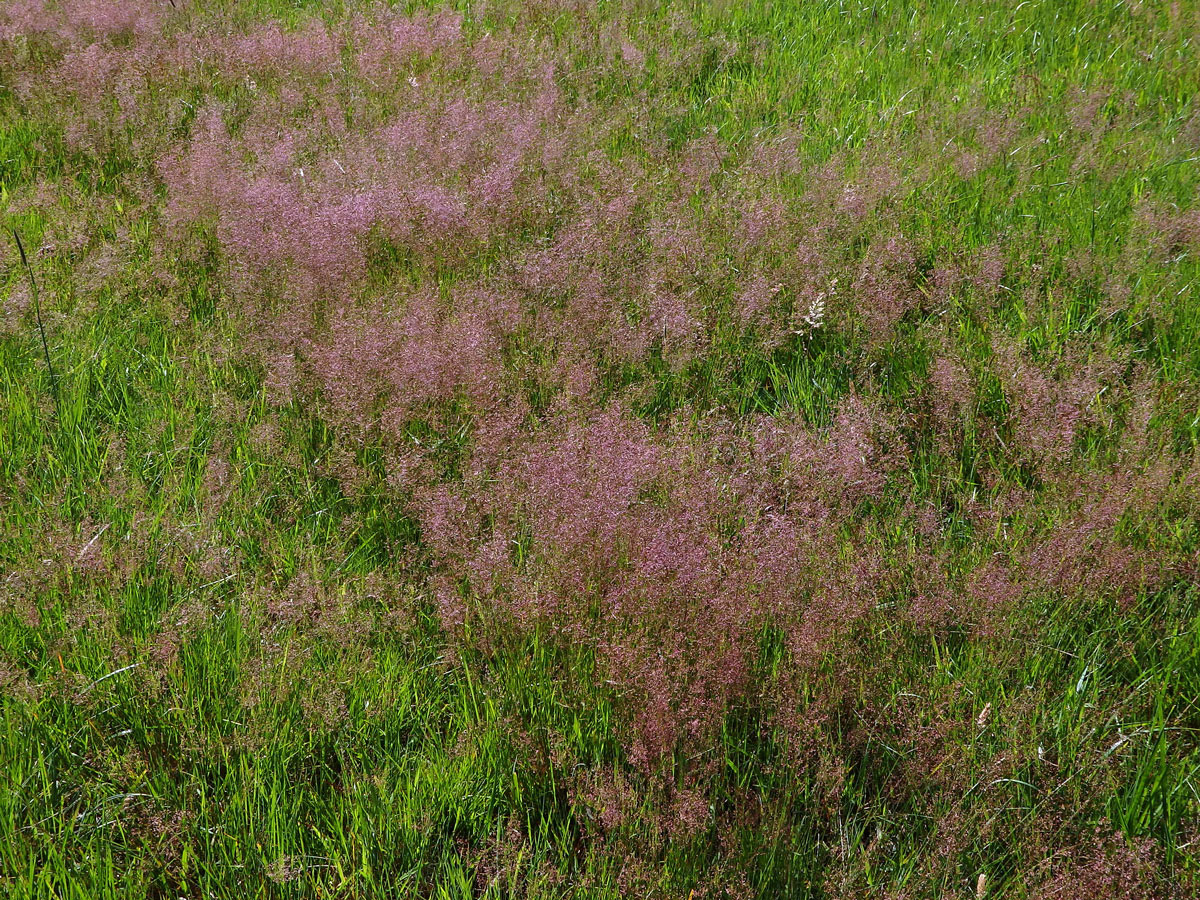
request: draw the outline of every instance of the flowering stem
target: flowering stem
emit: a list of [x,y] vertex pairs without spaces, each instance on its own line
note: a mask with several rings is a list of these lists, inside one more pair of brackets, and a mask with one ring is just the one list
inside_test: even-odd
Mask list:
[[52,363],[40,308],[39,296],[33,271],[26,254],[19,232],[14,228],[13,233],[22,263],[26,270],[30,283],[35,309],[35,314],[50,378],[56,413],[59,413],[59,399],[57,379]]

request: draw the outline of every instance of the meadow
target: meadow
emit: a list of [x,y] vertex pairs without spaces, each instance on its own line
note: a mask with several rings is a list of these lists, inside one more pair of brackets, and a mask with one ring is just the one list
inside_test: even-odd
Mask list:
[[1200,7],[1196,0],[708,0],[455,0],[446,3],[279,0],[2,0],[0,19],[0,893],[9,898],[893,898],[1181,898],[1200,896]]

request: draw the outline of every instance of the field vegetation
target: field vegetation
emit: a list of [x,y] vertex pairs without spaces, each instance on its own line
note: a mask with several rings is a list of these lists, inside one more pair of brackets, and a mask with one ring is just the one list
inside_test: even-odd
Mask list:
[[176,898],[1184,898],[1200,893],[1200,8],[1194,0],[868,0],[313,2],[295,0],[5,0],[0,8],[0,893],[15,899]]

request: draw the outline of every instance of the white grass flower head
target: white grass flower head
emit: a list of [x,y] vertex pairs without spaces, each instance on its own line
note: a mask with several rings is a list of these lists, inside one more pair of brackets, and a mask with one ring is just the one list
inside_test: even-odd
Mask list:
[[825,320],[826,306],[826,300],[836,292],[837,278],[831,280],[828,290],[816,294],[809,303],[807,309],[800,318],[799,326],[794,333],[810,336],[822,326]]

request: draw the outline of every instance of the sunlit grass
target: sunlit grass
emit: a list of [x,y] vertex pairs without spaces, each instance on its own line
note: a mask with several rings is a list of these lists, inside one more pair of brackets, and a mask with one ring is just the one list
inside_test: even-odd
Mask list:
[[[502,45],[512,84],[436,47],[383,89],[355,69],[355,46],[339,47],[340,66],[289,82],[291,61],[256,76],[150,66],[113,98],[59,68],[67,49],[151,47],[165,35],[240,33],[265,20],[345,26],[356,4],[150,4],[161,25],[91,32],[56,13],[0,6],[0,298],[0,883],[8,897],[840,897],[876,895],[1023,897],[1122,890],[1163,897],[1194,894],[1200,769],[1200,624],[1196,460],[1200,430],[1198,14],[1194,3],[901,3],[461,4],[463,46]],[[501,483],[519,464],[482,471],[476,445],[520,433],[518,463],[553,446],[559,429],[615,408],[668,459],[629,508],[669,510],[692,485],[660,472],[718,472],[730,496],[777,477],[750,451],[776,426],[823,441],[832,468],[881,478],[882,489],[837,480],[809,460],[776,481],[802,484],[713,514],[714,547],[751,548],[754,521],[829,519],[818,548],[833,599],[806,585],[785,613],[747,589],[743,632],[713,633],[701,602],[664,624],[637,581],[614,613],[604,597],[634,564],[634,526],[582,563],[534,533],[540,493]],[[361,230],[362,266],[328,284],[296,277],[306,191],[370,176],[370,135],[410,109],[410,87],[517,109],[552,83],[561,109],[533,129],[562,129],[562,147],[539,144],[523,195],[393,231],[386,216]],[[297,158],[295,221],[263,220],[264,246],[247,248],[249,207],[225,206],[231,173],[325,102],[332,111]],[[321,370],[340,313],[369,340],[392,321],[421,328],[430,352],[389,382],[364,354]],[[204,203],[178,211],[185,158],[208,103],[224,115],[230,160]],[[514,302],[494,381],[479,389],[466,294],[481,285]],[[658,672],[692,676],[683,693],[716,698],[657,755],[645,748]],[[426,495],[441,487],[472,492],[461,546],[441,547]],[[543,284],[526,261],[593,217],[603,222]],[[870,577],[869,598],[807,645],[808,618]],[[517,522],[489,594],[472,570],[507,513]],[[759,269],[780,281],[760,319],[742,319],[737,297]],[[860,400],[882,446],[861,454],[846,413]],[[744,648],[745,677],[721,683],[719,653]],[[1011,597],[990,564],[1032,574]],[[591,318],[608,290],[627,290],[612,319]],[[43,350],[28,286],[38,286],[47,339]],[[634,213],[611,215],[624,177]],[[446,172],[444,184],[467,191],[468,168]],[[1060,453],[1055,421],[1077,416]],[[557,613],[521,617],[530,596]],[[402,317],[427,301],[433,325]],[[875,307],[907,291],[896,317]],[[541,83],[522,65],[552,59]],[[39,15],[59,30],[25,34]]]

